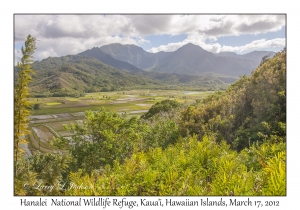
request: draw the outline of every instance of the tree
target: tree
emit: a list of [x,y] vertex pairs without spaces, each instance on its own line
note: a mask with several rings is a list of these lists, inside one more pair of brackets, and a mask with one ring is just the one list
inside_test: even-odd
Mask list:
[[61,137],[52,142],[53,145],[62,148],[67,148],[71,157],[70,167],[72,171],[76,171],[82,169],[83,172],[91,174],[93,170],[96,170],[108,164],[112,165],[114,160],[119,159],[121,161],[130,156],[134,150],[134,146],[138,144],[138,140],[142,138],[143,125],[139,125],[136,117],[134,117],[127,119],[123,116],[115,112],[106,111],[103,107],[98,112],[88,111],[85,112],[84,125],[74,124],[65,127],[69,132],[74,133],[71,140]]
[[34,72],[31,68],[32,61],[33,56],[32,56],[35,51],[36,47],[36,39],[29,34],[25,43],[25,48],[21,47],[22,55],[21,62],[18,62],[17,67],[20,69],[17,82],[14,88],[14,176],[16,176],[18,169],[18,162],[24,153],[19,144],[27,144],[26,136],[30,133],[28,126],[28,121],[27,117],[31,114],[27,107],[30,107],[30,104],[27,99],[29,95],[28,84],[32,79],[31,74]]
[[[36,173],[37,183],[41,183],[45,186],[56,186],[50,190],[46,188],[42,188],[40,194],[47,195],[60,195],[63,187],[60,184],[66,183],[67,178],[69,173],[68,168],[69,156],[58,153],[37,153],[29,158],[29,168],[32,173]],[[31,195],[29,190],[26,195]]]
[[167,99],[160,102],[158,102],[150,108],[148,112],[141,116],[141,118],[146,119],[148,119],[159,113],[163,112],[167,112],[179,107],[180,107],[180,105],[177,101],[173,100],[171,100]]

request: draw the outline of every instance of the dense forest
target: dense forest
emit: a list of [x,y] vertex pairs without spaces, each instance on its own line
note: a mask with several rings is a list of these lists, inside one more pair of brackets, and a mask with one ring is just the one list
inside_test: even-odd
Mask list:
[[73,134],[71,139],[60,137],[50,143],[65,152],[55,153],[37,153],[25,160],[22,150],[19,145],[26,142],[27,132],[26,127],[29,105],[26,100],[31,71],[29,70],[32,63],[31,59],[35,46],[35,39],[29,36],[22,51],[23,59],[18,66],[20,70],[15,88],[15,145],[14,150],[15,154],[14,195],[129,195],[153,196],[158,195],[252,195],[256,196],[267,195],[286,195],[286,53],[285,49],[269,59],[264,59],[251,76],[244,76],[234,83],[225,91],[220,91],[207,98],[199,100],[194,104],[186,106],[170,100],[159,102],[152,106],[147,113],[140,117],[131,117],[102,109],[96,112],[86,111],[83,125],[73,124],[64,128]]

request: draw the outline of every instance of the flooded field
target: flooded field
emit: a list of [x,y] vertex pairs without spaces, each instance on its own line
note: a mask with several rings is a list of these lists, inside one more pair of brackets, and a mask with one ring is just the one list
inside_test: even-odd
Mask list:
[[33,120],[38,120],[49,119],[53,119],[53,116],[49,115],[36,115],[34,116],[30,116],[29,118]]
[[32,127],[33,131],[35,132],[37,136],[40,140],[41,141],[44,143],[49,143],[50,140],[54,140],[52,139],[56,136],[53,135],[53,133],[51,133],[47,127],[43,126],[39,126],[35,127]]
[[71,118],[72,116],[68,113],[64,113],[60,114],[57,114],[53,115],[53,117],[58,118]]

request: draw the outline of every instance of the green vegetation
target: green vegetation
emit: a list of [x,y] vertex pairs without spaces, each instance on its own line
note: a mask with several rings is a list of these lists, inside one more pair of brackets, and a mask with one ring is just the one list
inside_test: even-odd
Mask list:
[[[164,104],[169,101],[178,105],[179,109],[179,103],[186,106],[210,95],[214,93],[211,91],[204,92],[186,91],[177,91],[173,90],[169,91],[165,90],[130,90],[132,91],[112,92],[106,92],[88,93],[86,96],[77,98],[63,97],[33,98],[29,100],[33,103],[39,103],[40,105],[38,110],[33,109],[31,119],[29,126],[32,128],[42,125],[47,127],[46,134],[48,130],[54,134],[68,138],[73,135],[71,132],[64,130],[63,125],[65,124],[70,125],[70,123],[79,123],[81,126],[84,119],[84,113],[86,110],[97,111],[102,108],[110,111],[114,111],[124,115],[128,119],[133,116],[140,116],[152,106],[156,103],[160,103]],[[46,151],[57,150],[57,148],[53,147],[47,143],[40,142],[40,138],[33,129],[31,134],[35,136],[30,141],[30,146],[33,153],[35,153],[39,150]],[[165,136],[157,136],[155,132],[151,133],[158,145],[161,140],[158,139]],[[156,129],[164,129],[159,122],[156,126]],[[168,114],[166,109],[163,114]],[[153,124],[152,122],[148,121],[147,123]],[[154,117],[151,121],[155,121]],[[173,113],[176,110],[172,110]]]
[[285,136],[286,108],[286,54],[284,50],[283,52],[278,54],[272,59],[268,59],[262,64],[252,73],[251,77],[244,76],[239,80],[233,84],[224,92],[217,93],[205,99],[183,111],[182,115],[183,119],[180,126],[183,133],[195,134],[199,135],[200,140],[206,133],[214,133],[218,141],[224,139],[234,148],[240,150],[258,140],[262,140],[266,138],[272,138],[275,136]]
[[[96,58],[79,56],[80,55],[67,55],[69,56],[57,57],[50,57],[39,62],[34,62],[31,67],[35,70],[35,74],[33,77],[33,81],[30,85],[30,89],[32,96],[39,98],[50,97],[83,97],[86,93],[99,92],[125,91],[139,89],[149,89],[156,90],[160,89],[169,90],[187,90],[204,91],[225,90],[230,82],[234,81],[238,78],[228,78],[224,76],[203,76],[172,74],[149,72],[144,72],[141,70],[137,72],[129,72],[116,69],[103,63]],[[16,80],[19,70],[16,66],[15,70]]]
[[171,100],[167,99],[169,100],[163,100],[165,101],[158,102],[150,108],[148,112],[145,114],[141,116],[141,118],[146,119],[148,119],[159,113],[166,112],[173,110],[179,107],[180,105],[177,101]]
[[35,110],[39,109],[40,104],[34,104],[33,109]]
[[48,102],[50,103],[46,103],[46,105],[51,106],[62,104],[63,103],[57,102]]
[[[40,109],[32,112],[43,114],[32,116],[31,126],[47,129],[51,135],[58,137],[43,144],[57,153],[46,152],[34,154],[19,166],[23,176],[15,184],[15,195],[121,195],[216,195],[220,196],[233,195],[255,196],[270,195],[286,195],[286,52],[282,51],[272,58],[264,61],[250,77],[242,77],[225,91],[210,95],[206,93],[182,92],[170,91],[164,95],[146,90],[89,93],[73,101],[68,98],[39,98]],[[126,113],[132,110],[141,111],[149,104],[154,106],[148,106],[149,111],[140,118]],[[34,188],[34,183],[42,183],[49,186],[54,186],[55,190],[40,189]],[[65,127],[67,133],[61,134],[63,122],[68,123]],[[82,113],[75,112],[81,110],[91,109]],[[81,188],[70,186],[86,186]],[[72,108],[76,103],[78,107]],[[65,184],[59,187],[59,183]]]
[[64,113],[70,113],[83,112],[86,110],[91,110],[96,111],[103,107],[108,110],[113,111],[120,112],[124,111],[124,110],[128,112],[136,110],[143,110],[148,109],[154,104],[163,100],[175,100],[180,103],[194,103],[195,101],[210,95],[214,93],[213,91],[206,91],[202,92],[196,91],[190,92],[192,91],[164,90],[152,90],[147,89],[143,90],[138,90],[106,92],[87,93],[85,96],[76,98],[68,97],[58,97],[36,98],[32,98],[29,100],[33,103],[40,103],[40,106],[38,110],[31,110],[31,115],[57,114]]
[[27,39],[25,42],[25,48],[21,47],[22,55],[23,55],[21,60],[18,64],[19,72],[17,81],[15,85],[14,92],[14,176],[19,178],[19,169],[18,165],[20,164],[21,159],[24,154],[24,150],[19,146],[22,144],[27,144],[26,135],[30,133],[28,129],[28,122],[27,117],[31,114],[27,109],[31,104],[27,100],[28,95],[29,97],[28,87],[31,80],[31,76],[33,72],[31,68],[32,60],[33,56],[32,56],[36,48],[36,39],[28,35]]
[[[190,138],[180,140],[174,145],[170,146],[163,150],[159,147],[153,148],[148,152],[138,152],[133,155],[124,162],[115,161],[113,166],[108,166],[99,171],[95,171],[91,175],[83,173],[82,171],[70,174],[70,181],[79,186],[81,182],[90,183],[94,186],[92,189],[70,189],[66,195],[117,195],[121,196],[128,195],[158,196],[173,195],[216,195],[220,196],[233,195],[242,195],[246,196],[253,195],[286,195],[285,147],[283,143],[275,146],[267,142],[258,147],[254,146],[239,153],[230,149],[230,148],[224,141],[220,144],[210,137],[204,136],[202,140],[198,141],[194,138]],[[259,161],[258,156],[255,152],[268,157],[264,166],[264,168]],[[272,146],[272,150],[267,153],[263,149]]]

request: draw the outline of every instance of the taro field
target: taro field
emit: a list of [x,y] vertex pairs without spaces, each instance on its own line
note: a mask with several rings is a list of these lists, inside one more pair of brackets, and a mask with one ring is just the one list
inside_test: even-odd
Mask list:
[[30,122],[30,128],[31,132],[29,140],[28,150],[29,155],[38,151],[43,152],[58,152],[50,143],[53,138],[61,136],[68,138],[71,138],[72,134],[65,130],[63,126],[76,122],[80,124],[83,123],[84,117],[84,112],[87,110],[97,111],[103,106],[106,110],[118,112],[120,114],[126,114],[126,116],[139,116],[148,111],[155,103],[168,99],[178,101],[179,103],[188,104],[194,103],[198,99],[202,99],[213,93],[213,91],[200,92],[196,91],[181,91],[159,90],[133,90],[129,91],[89,93],[83,97],[74,98],[68,97],[33,98],[29,100],[34,104],[39,104],[39,108],[31,111]]

